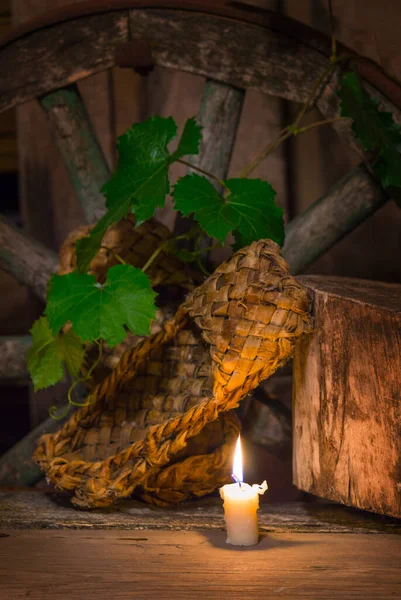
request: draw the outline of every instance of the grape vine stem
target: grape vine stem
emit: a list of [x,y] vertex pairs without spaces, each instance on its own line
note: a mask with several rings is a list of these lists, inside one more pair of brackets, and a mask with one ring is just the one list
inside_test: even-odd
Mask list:
[[178,162],[187,166],[193,169],[214,180],[226,189],[228,189],[224,181],[217,177],[211,173],[205,170],[186,161],[182,159],[179,159],[175,162]]

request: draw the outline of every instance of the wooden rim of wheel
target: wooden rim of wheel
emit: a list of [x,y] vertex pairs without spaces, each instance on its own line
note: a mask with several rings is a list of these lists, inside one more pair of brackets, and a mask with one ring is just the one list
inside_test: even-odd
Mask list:
[[[237,25],[251,25],[275,32],[306,46],[320,55],[329,57],[331,49],[331,41],[329,37],[301,23],[270,11],[244,4],[238,1],[226,2],[222,0],[113,0],[87,0],[79,3],[51,10],[36,18],[15,27],[6,35],[0,38],[0,58],[5,49],[38,32],[46,33],[50,29],[61,24],[75,21],[79,19],[103,14],[137,10],[183,12],[198,13],[236,21]],[[401,86],[393,79],[385,74],[382,68],[373,61],[358,61],[358,67],[363,78],[374,87],[383,95],[389,99],[392,104],[401,109]],[[338,51],[340,55],[344,53],[358,58],[358,54],[339,44]],[[12,105],[20,103],[17,99]],[[0,106],[0,112],[6,108]]]

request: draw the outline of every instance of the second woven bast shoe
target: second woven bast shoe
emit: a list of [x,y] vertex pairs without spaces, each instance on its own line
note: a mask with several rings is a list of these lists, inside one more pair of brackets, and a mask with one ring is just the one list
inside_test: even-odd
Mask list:
[[306,291],[291,275],[276,243],[263,239],[239,251],[230,259],[218,267],[213,275],[191,293],[172,318],[163,323],[162,329],[126,351],[113,371],[91,391],[90,403],[75,413],[56,434],[42,436],[34,457],[57,488],[74,491],[73,503],[83,507],[102,507],[133,494],[153,503],[168,504],[207,494],[230,480],[233,447],[240,428],[233,410],[242,399],[264,379],[268,377],[291,356],[297,338],[310,330],[310,301]]

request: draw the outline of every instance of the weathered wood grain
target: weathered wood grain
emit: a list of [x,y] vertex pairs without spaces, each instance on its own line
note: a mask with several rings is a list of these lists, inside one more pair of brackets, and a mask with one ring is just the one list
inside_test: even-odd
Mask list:
[[[313,88],[317,77],[327,64],[327,56],[314,37],[311,29],[308,38],[299,34],[299,29],[288,20],[287,31],[275,30],[275,19],[260,19],[258,24],[215,15],[174,9],[138,8],[130,11],[130,30],[132,37],[145,37],[152,40],[152,56],[156,64],[205,76],[239,88],[249,88],[297,102],[305,101]],[[123,10],[110,13],[81,17],[73,21],[61,22],[23,37],[3,47],[0,53],[0,74],[3,82],[0,87],[1,109],[51,91],[114,65],[113,47],[128,38],[127,15]],[[11,80],[10,59],[13,65],[12,77],[17,82],[10,90],[6,83]],[[43,78],[43,66],[47,67]]]
[[300,598],[352,600],[389,600],[401,596],[399,569],[401,557],[401,540],[398,536],[380,535],[368,538],[350,534],[345,535],[277,533],[262,536],[258,545],[250,548],[233,547],[225,543],[226,535],[224,531],[151,531],[143,529],[132,533],[111,531],[83,532],[62,532],[6,531],[0,540],[0,575],[3,600],[15,600],[28,597],[35,599],[92,599],[105,598],[157,600],[161,597],[180,600],[197,599],[231,599],[248,600],[255,597],[294,600]]
[[[273,19],[262,19],[259,25],[210,14],[172,9],[141,8],[130,10],[130,34],[134,37],[146,37],[152,40],[152,53],[155,64],[205,76],[212,75],[215,80],[240,88],[252,89],[297,102],[304,102],[309,96],[319,75],[327,65],[326,49],[311,36],[308,40],[289,24],[287,31],[277,29]],[[62,22],[27,35],[3,47],[0,52],[0,109],[22,102],[114,65],[114,47],[128,38],[128,14],[122,10],[105,14],[82,16],[73,21]],[[338,114],[338,99],[334,92],[341,71],[338,67],[333,73],[327,85],[323,86],[317,101],[318,108],[327,118]],[[352,145],[356,145],[348,123],[335,125]],[[396,120],[400,121],[400,111],[375,90],[386,107],[392,111]],[[394,198],[399,199],[400,193],[394,189]],[[16,84],[10,87],[11,76]]]
[[92,224],[99,220],[105,211],[105,200],[100,191],[102,187],[110,177],[110,172],[103,154],[92,128],[89,117],[77,89],[73,86],[45,95],[40,101],[46,112],[51,125],[54,138],[59,149],[71,181],[88,223]]
[[46,29],[45,33],[41,30],[32,33],[3,48],[0,54],[0,70],[2,81],[0,92],[0,108],[21,103],[77,81],[108,68],[114,66],[114,45],[128,40],[128,15],[123,12],[105,14],[83,17],[75,22],[62,23]]
[[[244,90],[235,88],[212,80],[206,80],[197,121],[202,125],[202,138],[199,154],[189,158],[192,164],[212,173],[221,179],[225,179],[227,175],[242,109],[245,94]],[[189,172],[194,172],[190,168]],[[222,192],[221,188],[217,189]]]
[[26,358],[27,352],[31,345],[31,340],[30,336],[13,336],[8,338],[4,337],[0,337],[0,379],[26,379],[28,375],[26,363]]
[[376,211],[387,201],[388,197],[381,187],[373,181],[372,177],[363,165],[352,170],[332,188],[327,195],[315,202],[304,212],[299,215],[287,225],[283,254],[288,263],[293,274],[301,273],[326,251],[346,235],[352,231],[361,223]]
[[[147,505],[134,500],[126,500],[110,508],[84,511],[74,508],[67,493],[56,492],[52,489],[31,488],[25,489],[0,487],[0,529],[129,529],[159,529],[182,530],[201,529],[224,530],[222,502],[218,495],[168,508],[160,508]],[[391,518],[380,517],[334,504],[314,501],[306,502],[269,503],[268,491],[264,497],[259,512],[259,524],[262,532],[308,532],[313,531],[321,533],[394,533],[401,534],[401,522]]]
[[48,280],[51,274],[57,271],[58,265],[58,259],[57,255],[15,226],[4,217],[0,216],[0,267],[16,277],[17,280],[26,285],[41,299],[45,299]]
[[293,460],[295,485],[305,491],[349,505],[384,514],[401,517],[401,405],[400,382],[401,330],[401,285],[330,277],[306,276],[299,279],[311,290],[314,300],[314,334],[298,343],[294,360],[293,420],[294,440]]
[[[326,49],[314,39],[312,29],[307,40],[290,21],[286,31],[275,28],[274,20],[260,19],[260,25],[206,13],[152,8],[130,10],[130,33],[132,37],[145,37],[152,40],[152,57],[156,64],[205,76],[238,88],[246,88],[298,102],[306,101],[314,87],[317,78],[327,65]],[[128,40],[128,14],[122,10],[105,14],[85,16],[59,23],[26,35],[4,46],[0,52],[0,106],[1,110],[79,80],[114,65],[114,46]],[[337,109],[338,102],[332,94],[341,69],[336,69],[328,84],[321,91],[317,104],[324,114],[333,114]],[[390,104],[398,119],[400,111]],[[13,80],[17,82],[12,87],[8,84]]]

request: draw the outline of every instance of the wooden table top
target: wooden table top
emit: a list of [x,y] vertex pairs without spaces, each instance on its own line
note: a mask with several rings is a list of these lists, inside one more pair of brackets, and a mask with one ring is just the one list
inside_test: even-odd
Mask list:
[[227,545],[221,503],[213,498],[171,509],[156,509],[131,501],[124,502],[112,509],[95,511],[80,511],[72,508],[66,495],[33,491],[2,491],[0,497],[0,600],[35,599],[121,599],[150,600],[162,598],[174,600],[209,599],[301,599],[388,600],[401,597],[401,522],[330,504],[308,502],[262,506],[259,517],[261,536],[259,544],[251,549]]

